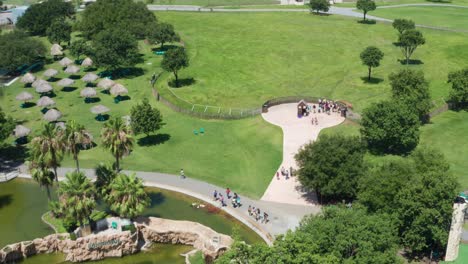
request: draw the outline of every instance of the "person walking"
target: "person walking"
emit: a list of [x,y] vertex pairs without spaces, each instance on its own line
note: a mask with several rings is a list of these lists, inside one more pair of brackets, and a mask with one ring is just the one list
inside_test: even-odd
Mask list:
[[263,215],[262,223],[266,223],[265,224],[269,221],[268,219],[268,215],[265,211]]
[[180,175],[181,179],[185,179],[186,177],[184,173],[184,171],[182,168],[180,171]]
[[230,199],[230,195],[231,191],[229,187],[227,188],[226,189],[226,195],[228,199]]
[[252,208],[250,204],[248,207],[248,213],[251,217],[252,213]]
[[216,190],[215,190],[213,194],[214,200],[217,201],[218,199],[218,194]]
[[277,180],[281,179],[279,177],[279,171],[277,171],[276,174]]

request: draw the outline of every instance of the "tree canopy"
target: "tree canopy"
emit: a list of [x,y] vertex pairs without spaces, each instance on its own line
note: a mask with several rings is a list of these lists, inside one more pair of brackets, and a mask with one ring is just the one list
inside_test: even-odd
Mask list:
[[131,124],[133,132],[137,135],[143,133],[147,135],[156,131],[160,129],[164,125],[160,111],[156,108],[153,108],[149,103],[148,98],[144,98],[141,104],[138,104],[132,107],[131,112]]
[[420,31],[413,29],[408,29],[410,30],[405,30],[399,37],[399,44],[404,56],[406,60],[406,64],[409,64],[409,60],[412,55],[418,46],[425,44],[425,39]]
[[415,25],[414,21],[407,19],[395,19],[392,24],[393,28],[394,28],[398,31],[400,35],[405,31],[408,30],[415,29]]
[[13,119],[5,114],[1,108],[0,109],[0,144],[12,134],[13,130],[15,127],[15,123]]
[[61,18],[69,17],[75,13],[74,8],[71,2],[67,2],[60,0],[47,0],[47,1],[31,5],[26,11],[18,20],[16,26],[29,32],[34,35],[45,35],[47,30],[54,20]]
[[394,101],[382,101],[384,102],[374,103],[363,111],[361,123],[361,134],[363,138],[367,143],[369,149],[374,153],[387,154],[406,154],[413,150],[418,145],[420,132],[419,130],[420,124],[419,119],[415,112],[411,110],[404,104]]
[[154,26],[149,28],[148,33],[148,40],[149,40],[151,44],[161,44],[161,49],[163,49],[165,43],[169,42],[173,42],[180,41],[180,37],[179,36],[175,31],[173,25],[172,25],[168,23],[158,23]]
[[38,61],[43,60],[43,56],[45,55],[46,49],[42,42],[36,39],[30,38],[26,33],[19,31],[12,31],[0,35],[0,69],[4,69],[9,71],[13,71],[19,67],[25,64],[31,64]]
[[384,57],[384,53],[379,49],[378,48],[373,46],[368,46],[365,50],[361,52],[360,57],[364,65],[368,66],[368,79],[370,82],[371,78],[371,72],[373,67],[377,67],[380,66],[380,62],[383,58]]
[[457,71],[451,72],[448,77],[448,82],[452,85],[450,93],[450,101],[456,105],[456,107],[462,107],[464,108],[468,106],[468,68]]
[[350,200],[355,198],[357,190],[357,186],[358,180],[364,169],[363,160],[365,152],[365,148],[360,139],[356,137],[346,137],[337,135],[333,136],[328,136],[324,135],[319,137],[317,141],[306,145],[297,153],[295,157],[299,166],[299,180],[303,186],[316,191],[322,199],[340,201],[344,199]]
[[356,4],[356,8],[363,11],[363,20],[366,20],[366,16],[369,11],[371,11],[375,10],[377,6],[373,0],[357,0]]
[[189,59],[187,54],[184,48],[180,47],[176,47],[178,48],[171,49],[166,52],[163,59],[161,63],[162,68],[167,71],[173,72],[173,73],[175,77],[175,82],[177,87],[179,86],[178,71],[184,68],[189,66]]
[[148,25],[154,25],[156,22],[156,18],[152,12],[147,9],[146,5],[142,2],[135,2],[131,0],[99,0],[88,6],[82,14],[78,27],[86,38],[91,39],[98,35],[102,31],[119,28],[120,29],[128,32],[136,38],[143,38],[146,34]]
[[138,45],[136,39],[131,34],[124,30],[117,28],[115,29],[105,30],[96,35],[95,39],[93,41],[93,50],[91,56],[96,65],[104,67],[108,69],[113,70],[123,67],[130,67],[135,65],[139,60]]
[[425,79],[423,71],[417,71],[409,69],[403,69],[396,73],[392,73],[389,77],[392,90],[392,98],[405,104],[418,115],[420,121],[424,122],[428,121],[428,115],[432,107],[432,103],[428,83]]
[[328,12],[330,7],[330,4],[328,0],[310,0],[310,4],[311,10],[315,11],[318,15],[319,12]]
[[84,39],[80,39],[73,41],[70,45],[69,50],[71,54],[72,55],[78,59],[79,59],[81,55],[90,55],[91,53],[91,48],[88,44],[88,42]]
[[72,26],[66,22],[66,20],[62,18],[57,18],[59,19],[54,20],[46,32],[48,39],[51,43],[55,43],[59,44],[62,42],[69,42],[71,38]]

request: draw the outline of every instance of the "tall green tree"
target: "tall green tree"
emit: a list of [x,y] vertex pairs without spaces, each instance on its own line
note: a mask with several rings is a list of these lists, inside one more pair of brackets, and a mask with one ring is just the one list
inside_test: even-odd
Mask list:
[[98,194],[102,197],[105,197],[110,191],[110,186],[113,180],[116,178],[117,174],[115,170],[110,165],[102,163],[100,163],[96,166],[95,170],[96,180],[94,184]]
[[383,58],[384,57],[384,53],[379,49],[378,48],[373,46],[368,46],[365,50],[361,52],[360,56],[362,63],[368,67],[368,79],[370,82],[371,78],[371,72],[373,67],[377,67],[380,66],[380,62]]
[[81,172],[72,172],[66,174],[66,181],[60,182],[58,192],[61,203],[62,211],[66,218],[78,223],[81,226],[87,222],[92,212],[96,206],[95,195],[95,190],[90,180]]
[[96,35],[95,39],[93,41],[93,45],[94,49],[91,53],[94,62],[99,66],[112,70],[114,70],[120,67],[132,67],[139,61],[138,45],[135,38],[131,34],[124,30],[117,28],[115,29],[105,30]]
[[143,181],[134,174],[128,176],[124,174],[119,174],[112,182],[110,186],[110,190],[109,194],[105,198],[106,202],[110,205],[110,209],[115,212],[121,217],[129,218],[133,218],[137,216],[142,213],[144,209],[150,205],[150,200],[144,189]]
[[31,155],[32,159],[42,160],[46,163],[48,167],[52,168],[57,182],[58,180],[57,168],[61,165],[60,164],[63,158],[63,154],[65,150],[65,146],[64,142],[63,131],[58,127],[51,123],[46,123],[43,128],[40,135],[34,138],[31,142],[30,147]]
[[5,114],[2,109],[1,107],[0,110],[0,144],[11,135],[15,127],[15,123],[13,119]]
[[316,12],[316,14],[319,14],[319,12],[328,12],[330,7],[330,2],[327,0],[310,0],[310,6],[311,10]]
[[[357,183],[364,170],[364,166],[363,162],[365,151],[364,146],[359,138],[353,137],[346,137],[337,135],[333,136],[328,136],[324,135],[319,137],[317,141],[306,145],[296,154],[295,158],[299,166],[299,180],[304,187],[315,190],[320,198],[327,200],[339,200],[344,199],[351,200],[355,198],[357,190]],[[330,155],[324,155],[324,153],[334,153]]]
[[166,52],[162,61],[161,65],[164,70],[169,71],[173,73],[175,77],[175,81],[177,88],[179,85],[178,72],[183,68],[190,66],[189,65],[189,59],[187,54],[184,48],[180,47],[176,47],[178,48],[171,49]]
[[457,108],[466,108],[468,105],[468,68],[457,71],[451,72],[448,77],[448,82],[452,85],[450,93],[449,100],[454,103]]
[[47,30],[54,20],[61,18],[70,17],[75,13],[74,8],[71,2],[67,2],[60,0],[49,0],[31,5],[26,11],[18,20],[16,26],[27,31],[33,35],[39,35],[44,36]]
[[395,19],[392,24],[393,28],[394,28],[398,31],[400,35],[405,31],[415,29],[415,25],[414,21],[407,19]]
[[73,41],[70,45],[69,50],[72,56],[76,57],[79,60],[82,54],[83,55],[90,55],[92,50],[88,43],[85,39],[80,39]]
[[92,144],[92,138],[90,134],[86,131],[84,126],[78,123],[74,120],[70,120],[72,121],[67,122],[65,130],[64,138],[66,151],[71,154],[75,162],[78,173],[79,171],[79,161],[78,156],[82,147],[86,144]]
[[389,77],[392,90],[392,96],[394,100],[401,102],[407,105],[409,109],[414,111],[418,116],[421,122],[426,122],[430,119],[428,115],[432,107],[432,103],[428,83],[425,79],[423,71],[417,71],[409,69],[403,69],[396,73],[392,73]]
[[120,171],[120,161],[124,155],[129,155],[133,147],[134,140],[132,136],[132,130],[122,122],[121,118],[116,117],[115,119],[112,119],[107,122],[101,132],[102,143],[103,147],[108,149],[114,157],[116,161],[115,164],[116,171]]
[[425,44],[425,39],[421,32],[417,30],[411,29],[409,30],[405,30],[399,37],[399,44],[404,56],[406,60],[406,64],[408,65],[409,64],[409,60],[412,55],[417,48],[418,47],[424,44]]
[[145,3],[141,2],[137,2],[130,0],[100,0],[88,6],[82,14],[82,18],[77,26],[87,39],[92,39],[97,36],[100,32],[118,28],[129,33],[136,38],[142,38],[146,35],[148,25],[154,25],[157,20],[153,13],[147,9]]
[[68,45],[69,43],[71,38],[72,26],[63,18],[57,18],[57,19],[53,21],[49,27],[47,29],[46,34],[48,38],[48,39],[52,44],[57,43],[57,44],[61,44],[61,42],[68,42]]
[[161,128],[164,124],[161,113],[157,108],[153,108],[149,103],[148,99],[144,98],[141,104],[138,104],[132,107],[131,112],[131,125],[133,132],[137,135],[143,133],[147,136],[151,133],[153,133]]
[[40,187],[44,187],[46,189],[47,195],[49,201],[50,203],[51,199],[50,187],[53,186],[53,182],[55,177],[54,172],[50,171],[43,159],[38,158],[30,160],[28,165],[31,175],[32,179],[38,183]]
[[356,7],[357,9],[362,11],[363,13],[363,20],[366,21],[366,16],[369,11],[374,11],[376,8],[377,7],[374,1],[372,0],[357,0],[356,5]]
[[10,71],[14,71],[19,67],[25,64],[32,64],[38,61],[42,61],[46,51],[44,44],[40,41],[36,39],[30,38],[25,32],[15,30],[13,31],[0,34],[0,69],[4,69]]
[[180,41],[180,37],[179,36],[175,31],[173,25],[172,25],[168,23],[156,23],[155,25],[149,28],[148,35],[147,37],[151,44],[161,44],[161,49],[165,48],[164,47],[164,44],[168,42],[173,42]]
[[368,147],[372,152],[380,154],[397,154],[399,155],[406,154],[413,150],[418,145],[420,130],[419,132],[420,123],[419,119],[415,112],[411,110],[404,104],[394,101],[383,101],[372,105],[364,110],[361,122],[361,134],[364,141],[367,142]]

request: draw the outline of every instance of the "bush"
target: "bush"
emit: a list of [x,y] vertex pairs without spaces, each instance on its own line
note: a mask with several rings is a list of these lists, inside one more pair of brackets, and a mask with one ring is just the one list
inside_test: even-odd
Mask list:
[[109,215],[106,212],[102,211],[93,211],[90,216],[90,219],[95,222],[96,222],[102,219],[104,219]]
[[60,218],[62,215],[62,210],[58,201],[50,201],[48,204],[48,208],[50,212],[51,212],[53,217],[58,218]]
[[67,218],[63,220],[63,226],[67,231],[68,232],[73,232],[78,226],[76,222],[70,219]]

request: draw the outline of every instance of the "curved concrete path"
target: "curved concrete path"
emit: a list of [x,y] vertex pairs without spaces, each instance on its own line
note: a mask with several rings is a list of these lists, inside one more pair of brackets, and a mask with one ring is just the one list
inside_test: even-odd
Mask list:
[[[297,103],[291,103],[274,106],[270,108],[267,113],[261,115],[267,121],[282,128],[283,132],[283,160],[281,165],[279,166],[278,171],[283,167],[289,171],[291,166],[293,169],[297,169],[297,165],[295,161],[294,156],[303,145],[316,140],[320,131],[324,128],[335,126],[343,122],[345,118],[336,113],[327,114],[323,113],[310,114],[308,117],[297,118]],[[298,181],[297,176],[287,179],[280,174],[279,181],[274,174],[272,180],[264,194],[261,200],[280,203],[306,206],[319,208],[315,194],[305,192]],[[312,124],[312,118],[317,118],[318,125]]]

